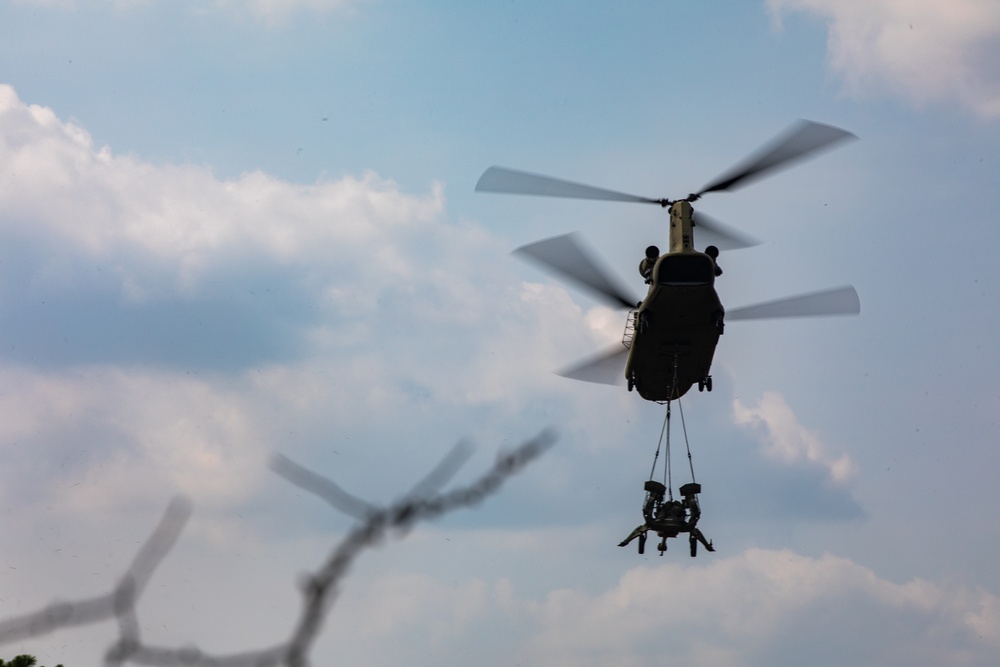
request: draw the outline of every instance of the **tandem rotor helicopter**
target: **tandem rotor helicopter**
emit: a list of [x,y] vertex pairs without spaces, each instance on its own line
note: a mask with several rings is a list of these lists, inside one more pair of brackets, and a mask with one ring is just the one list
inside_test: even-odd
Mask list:
[[642,302],[631,298],[591,259],[571,235],[558,236],[521,247],[515,251],[581,285],[609,304],[630,310],[621,345],[564,371],[559,375],[591,382],[618,384],[623,369],[629,391],[636,390],[643,399],[662,403],[680,398],[696,383],[700,391],[712,391],[711,364],[726,319],[731,320],[827,315],[857,315],[861,305],[856,291],[851,285],[725,311],[713,284],[722,271],[718,263],[719,247],[710,244],[702,253],[694,248],[694,228],[699,227],[717,235],[724,250],[754,245],[755,241],[694,210],[692,205],[705,194],[737,189],[773,170],[856,136],[844,130],[812,121],[800,121],[777,139],[699,191],[681,199],[651,199],[497,166],[489,167],[478,180],[475,191],[655,204],[670,210],[668,253],[662,255],[656,246],[649,246],[638,268],[649,288]]

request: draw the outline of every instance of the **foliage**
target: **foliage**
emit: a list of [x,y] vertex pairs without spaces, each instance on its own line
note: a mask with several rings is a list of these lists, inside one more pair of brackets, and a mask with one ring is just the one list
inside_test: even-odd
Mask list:
[[[27,654],[21,654],[6,662],[0,657],[0,667],[35,667],[37,664],[37,657]],[[64,667],[60,664],[55,667]]]

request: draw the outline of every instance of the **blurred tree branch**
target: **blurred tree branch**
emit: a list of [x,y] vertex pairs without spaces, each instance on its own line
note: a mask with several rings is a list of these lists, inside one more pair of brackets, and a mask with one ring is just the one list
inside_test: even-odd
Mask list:
[[65,627],[89,624],[113,618],[118,622],[120,637],[106,652],[105,664],[111,666],[128,663],[157,666],[191,665],[207,667],[305,667],[311,648],[338,593],[338,587],[356,558],[366,549],[376,546],[391,532],[402,535],[420,521],[430,520],[454,510],[475,505],[497,491],[507,479],[521,471],[554,443],[555,435],[548,430],[516,448],[498,455],[492,467],[470,484],[448,491],[440,491],[468,459],[471,449],[467,443],[459,443],[435,468],[400,499],[382,508],[347,493],[331,480],[276,454],[271,463],[272,470],[288,481],[328,502],[336,509],[357,519],[358,523],[334,549],[319,570],[309,576],[302,587],[303,605],[301,616],[288,641],[269,648],[225,656],[209,656],[195,647],[175,648],[151,646],[142,643],[135,605],[156,569],[176,543],[191,514],[191,502],[179,496],[171,502],[157,526],[114,589],[105,595],[73,602],[55,602],[37,612],[0,622],[0,645],[50,633]]

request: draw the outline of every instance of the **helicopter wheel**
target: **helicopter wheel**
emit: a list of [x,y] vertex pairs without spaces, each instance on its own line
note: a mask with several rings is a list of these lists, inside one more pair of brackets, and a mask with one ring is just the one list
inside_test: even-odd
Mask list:
[[690,557],[696,557],[697,553],[697,541],[693,534],[690,538]]
[[635,384],[634,378],[630,376],[628,379],[627,384],[628,390],[629,392],[633,391]]
[[698,388],[699,392],[703,392],[705,389],[705,381],[703,380],[699,380],[698,383]]
[[705,378],[704,383],[706,389],[710,392],[712,391],[712,380],[711,376],[709,376]]

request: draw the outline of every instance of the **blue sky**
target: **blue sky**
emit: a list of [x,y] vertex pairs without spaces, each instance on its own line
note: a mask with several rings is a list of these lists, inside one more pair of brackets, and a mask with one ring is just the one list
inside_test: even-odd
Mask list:
[[[312,656],[315,664],[654,665],[884,664],[992,665],[1000,649],[1000,495],[995,484],[1000,322],[995,249],[1000,241],[1000,8],[986,0],[851,3],[815,0],[726,3],[416,3],[350,0],[19,0],[0,3],[0,344],[0,619],[110,590],[173,495],[184,493],[195,503],[192,521],[142,599],[140,618],[149,641],[225,653],[267,646],[283,637],[298,606],[296,583],[352,524],[267,470],[269,455],[282,452],[372,501],[391,501],[464,436],[480,445],[459,482],[488,466],[494,453],[554,425],[561,437],[555,448],[485,505],[420,528],[366,556],[353,572]],[[715,356],[713,393],[689,395],[683,404],[704,511],[701,526],[719,550],[692,560],[678,547],[662,558],[614,546],[636,524],[664,410],[618,388],[572,382],[550,373],[620,338],[624,317],[508,254],[542,237],[578,230],[623,283],[642,293],[636,267],[645,247],[665,238],[664,213],[656,207],[473,193],[481,171],[495,163],[651,197],[677,197],[700,188],[800,117],[844,127],[861,139],[739,191],[706,197],[698,207],[765,242],[724,256],[718,290],[727,308],[850,282],[861,293],[861,317],[729,324]],[[0,646],[0,655],[34,652],[44,664],[98,664],[116,631],[107,623]]]

